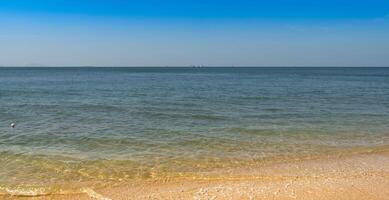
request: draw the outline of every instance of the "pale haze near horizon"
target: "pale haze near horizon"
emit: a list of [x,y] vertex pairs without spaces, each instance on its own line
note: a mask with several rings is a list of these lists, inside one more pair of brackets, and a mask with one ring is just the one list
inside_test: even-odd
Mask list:
[[389,66],[389,17],[354,20],[297,20],[227,19],[164,19],[105,17],[94,17],[82,15],[42,15],[38,14],[24,15],[12,13],[0,15],[0,66],[189,66],[194,65],[217,66]]

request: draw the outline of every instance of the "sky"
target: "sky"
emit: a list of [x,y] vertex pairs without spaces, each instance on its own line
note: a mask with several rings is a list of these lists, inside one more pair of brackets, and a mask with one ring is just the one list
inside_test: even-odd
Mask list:
[[0,0],[0,66],[190,66],[194,65],[217,66],[389,66],[389,0],[372,0],[368,1],[356,0],[227,0],[104,0]]

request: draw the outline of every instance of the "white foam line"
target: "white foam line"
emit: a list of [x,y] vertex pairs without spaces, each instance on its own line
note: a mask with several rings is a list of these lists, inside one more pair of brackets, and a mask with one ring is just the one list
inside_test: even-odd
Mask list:
[[19,189],[21,188],[15,189],[13,189],[1,187],[0,188],[1,189],[7,192],[7,194],[14,196],[37,196],[48,195],[45,192],[45,190],[41,188],[29,189]]
[[93,189],[89,188],[82,188],[81,191],[85,193],[90,197],[98,200],[112,200],[112,199],[105,197],[102,195],[94,191]]

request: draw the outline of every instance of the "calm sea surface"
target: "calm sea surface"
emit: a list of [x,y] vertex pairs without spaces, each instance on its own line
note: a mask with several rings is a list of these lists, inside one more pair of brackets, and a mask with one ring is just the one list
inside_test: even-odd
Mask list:
[[[336,154],[340,152],[371,151],[378,149],[388,149],[389,141],[389,68],[0,68],[0,190],[11,187],[59,184],[66,182],[115,181],[158,178],[200,172],[215,169],[250,165],[272,159],[282,159]],[[16,122],[16,128],[10,128],[10,122]]]

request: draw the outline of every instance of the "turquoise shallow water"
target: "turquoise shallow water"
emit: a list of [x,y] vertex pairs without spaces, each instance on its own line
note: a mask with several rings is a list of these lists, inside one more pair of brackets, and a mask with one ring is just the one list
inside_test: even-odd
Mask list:
[[[199,172],[215,168],[239,166],[278,157],[312,156],[359,149],[370,150],[389,147],[389,68],[0,68],[0,186],[59,184],[68,181],[78,182],[116,180],[149,179],[172,173]],[[17,122],[16,128],[10,128],[10,121]]]

